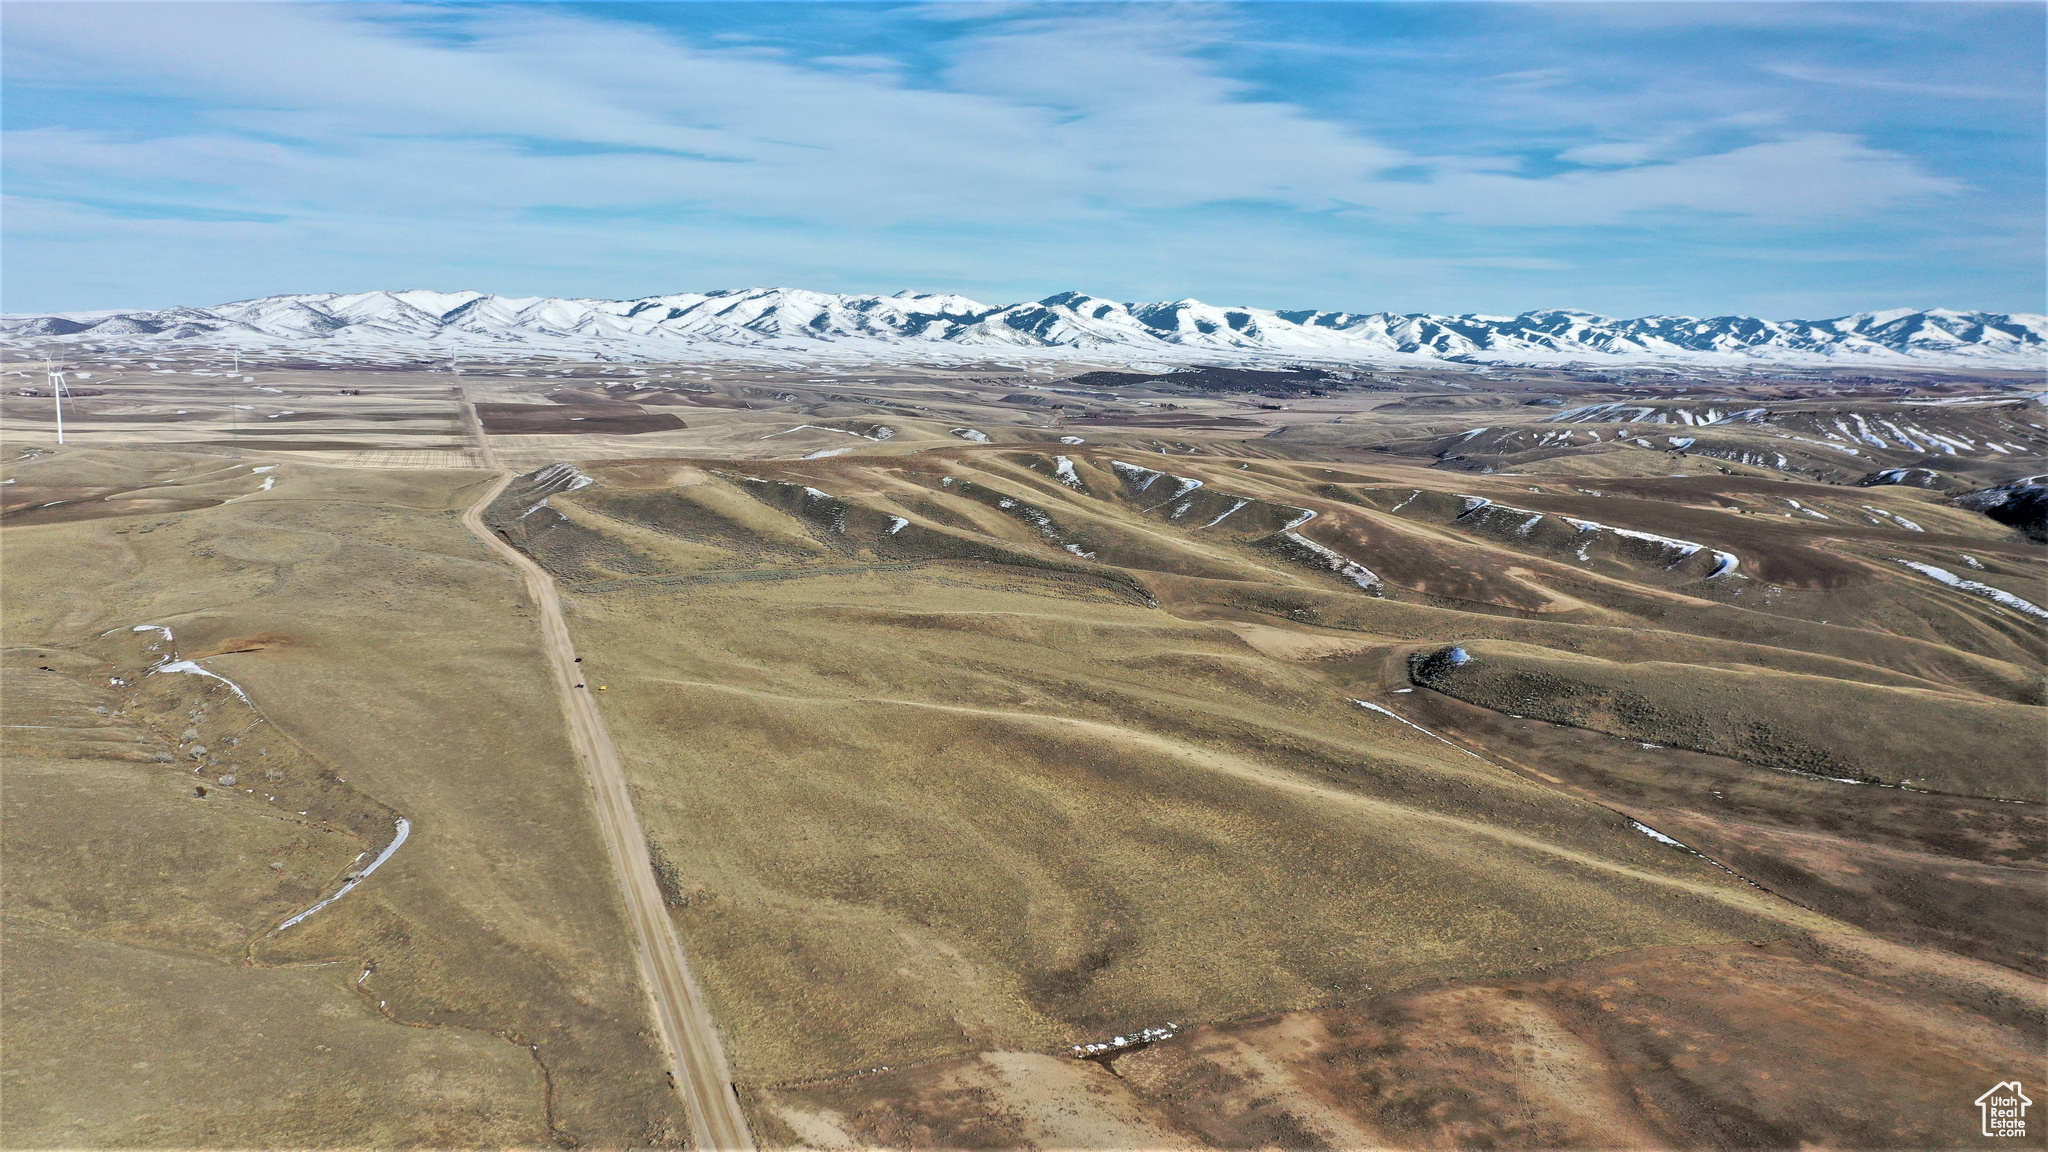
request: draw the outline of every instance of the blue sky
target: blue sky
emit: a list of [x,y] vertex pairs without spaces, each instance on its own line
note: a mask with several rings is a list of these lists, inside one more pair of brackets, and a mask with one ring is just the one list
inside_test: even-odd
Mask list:
[[775,284],[842,292],[951,291],[1002,304],[1073,288],[1126,300],[1185,298],[1279,308],[1506,313],[1535,308],[1813,318],[1895,306],[2045,311],[2044,5],[1820,4],[473,4],[9,3],[4,8],[4,259],[0,309],[16,311],[203,304],[282,292],[416,287],[609,297]]

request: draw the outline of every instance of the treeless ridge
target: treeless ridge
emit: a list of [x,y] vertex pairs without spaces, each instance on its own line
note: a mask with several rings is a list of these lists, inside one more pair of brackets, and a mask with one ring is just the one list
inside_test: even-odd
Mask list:
[[480,515],[514,478],[507,470],[462,517],[465,526],[521,572],[537,609],[571,738],[591,781],[599,823],[604,833],[635,935],[640,966],[674,1065],[674,1075],[688,1108],[694,1148],[752,1150],[755,1143],[739,1103],[718,1034],[689,968],[660,891],[617,752],[590,693],[577,687],[574,650],[551,575],[485,528]]

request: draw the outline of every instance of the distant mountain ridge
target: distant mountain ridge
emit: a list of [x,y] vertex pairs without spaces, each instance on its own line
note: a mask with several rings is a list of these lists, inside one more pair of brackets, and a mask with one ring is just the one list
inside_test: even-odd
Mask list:
[[1741,316],[1611,318],[1581,311],[1545,310],[1510,316],[1285,311],[1208,305],[1196,300],[1133,304],[1072,292],[1003,307],[946,294],[843,295],[782,288],[752,288],[617,300],[503,297],[479,292],[391,291],[280,295],[201,308],[0,316],[0,336],[14,341],[215,343],[245,348],[316,341],[337,353],[399,352],[484,355],[555,354],[657,359],[745,350],[953,356],[1046,355],[1111,359],[1336,361],[1364,363],[1421,360],[1515,363],[1647,361],[1882,363],[2038,369],[2048,363],[2048,317],[2038,314],[1898,309],[1823,320],[1766,320]]

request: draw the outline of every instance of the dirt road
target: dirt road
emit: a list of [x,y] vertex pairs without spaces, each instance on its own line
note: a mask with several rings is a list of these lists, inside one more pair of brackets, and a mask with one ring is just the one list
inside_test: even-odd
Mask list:
[[465,386],[459,383],[459,372],[456,390],[465,428],[477,445],[480,461],[485,468],[497,470],[499,465],[487,434],[481,424],[480,416]]
[[507,470],[485,495],[462,516],[464,525],[523,573],[529,595],[537,607],[550,664],[562,697],[571,741],[585,767],[595,795],[596,809],[635,933],[640,964],[689,1114],[693,1146],[700,1149],[751,1150],[755,1145],[735,1093],[717,1031],[689,970],[654,876],[641,825],[634,810],[620,761],[589,689],[579,689],[573,647],[551,576],[492,532],[482,522],[482,512],[513,479]]

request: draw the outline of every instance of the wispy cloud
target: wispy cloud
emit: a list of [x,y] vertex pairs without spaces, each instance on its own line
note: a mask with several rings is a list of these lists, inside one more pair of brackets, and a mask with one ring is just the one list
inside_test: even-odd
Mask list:
[[[562,251],[617,254],[617,292],[666,268],[670,277],[741,275],[840,286],[1010,285],[1014,294],[1063,286],[1100,267],[1128,286],[1179,279],[1182,293],[1312,281],[1338,305],[1406,305],[1360,295],[1359,268],[1400,268],[1420,282],[1475,285],[1483,268],[1540,276],[1585,265],[1549,251],[1562,230],[1828,227],[1956,202],[1982,185],[1853,124],[1789,118],[1751,97],[1764,83],[1881,87],[1888,73],[1781,61],[1752,69],[1745,98],[1712,110],[1556,62],[1489,72],[1492,57],[1439,32],[1432,43],[1457,91],[1384,95],[1364,80],[1347,102],[1274,69],[1280,50],[1248,62],[1245,43],[1279,43],[1259,9],[1151,6],[831,10],[838,18],[887,26],[866,42],[838,47],[794,43],[764,15],[758,28],[697,27],[687,5],[654,22],[554,6],[94,5],[23,3],[7,7],[7,185],[26,207],[8,218],[11,299],[25,295],[104,217],[102,247],[244,243],[185,228],[266,228],[306,269],[404,264],[409,282],[434,268],[546,270],[586,284],[603,271]],[[120,104],[155,98],[183,112],[124,117]],[[1427,51],[1356,37],[1362,55]]]
[[1876,69],[1861,70],[1796,63],[1780,63],[1767,65],[1769,72],[1792,79],[1834,86],[1946,98],[2011,102],[2026,102],[2033,98],[2031,94],[2006,87],[1977,83],[1931,79],[1923,75],[1898,76]]

